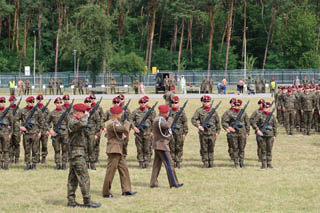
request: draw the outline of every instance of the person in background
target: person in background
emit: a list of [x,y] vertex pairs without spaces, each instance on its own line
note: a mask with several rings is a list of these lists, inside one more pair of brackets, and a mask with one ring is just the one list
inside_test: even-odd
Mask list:
[[10,95],[13,96],[15,95],[15,82],[13,78],[9,81],[9,83]]
[[238,94],[242,93],[243,94],[244,81],[243,81],[241,77],[237,84],[237,86]]
[[85,88],[87,96],[89,93],[89,89],[88,85],[89,87],[89,82],[87,78],[85,81]]
[[140,85],[140,93],[144,95],[145,93],[145,88],[143,82],[141,82]]
[[180,81],[181,90],[184,95],[186,95],[187,91],[186,93],[186,81],[184,77],[184,75],[182,75]]
[[222,83],[221,81],[222,85],[222,90],[223,94],[226,94],[226,91],[228,83],[226,79],[227,78],[223,78]]

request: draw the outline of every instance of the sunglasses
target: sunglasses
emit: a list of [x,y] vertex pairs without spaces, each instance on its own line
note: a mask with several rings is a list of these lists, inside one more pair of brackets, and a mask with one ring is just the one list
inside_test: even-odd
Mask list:
[[56,102],[56,104],[63,104],[63,102]]
[[241,106],[241,104],[233,104],[236,106]]
[[83,103],[91,103],[91,101],[86,101]]
[[180,102],[172,102],[172,104],[178,104]]
[[0,103],[6,103],[6,101],[2,101],[1,99]]
[[202,101],[205,103],[209,103],[211,101],[207,100]]
[[119,104],[121,102],[117,101],[112,102],[115,104]]
[[42,100],[44,99],[42,98],[37,98],[37,100],[41,101]]
[[32,100],[27,103],[34,103],[34,100]]
[[96,98],[94,98],[90,97],[91,100],[96,100]]
[[67,99],[62,99],[66,101],[71,100],[69,98]]
[[141,104],[147,103],[147,101],[140,101]]

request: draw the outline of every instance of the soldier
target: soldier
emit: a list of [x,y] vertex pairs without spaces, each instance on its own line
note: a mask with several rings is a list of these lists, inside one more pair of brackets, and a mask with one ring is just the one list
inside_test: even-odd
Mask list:
[[78,79],[76,78],[72,81],[73,87],[73,94],[76,95],[76,91],[78,86]]
[[214,166],[214,152],[215,142],[220,132],[221,127],[220,126],[220,120],[219,116],[217,112],[215,112],[211,118],[209,123],[208,128],[205,129],[201,126],[203,122],[207,117],[209,113],[212,109],[211,108],[211,100],[210,96],[203,96],[201,97],[202,107],[198,108],[194,114],[191,120],[192,124],[199,129],[202,133],[203,134],[199,134],[200,144],[200,154],[202,158],[203,165],[202,168],[213,168]]
[[12,128],[12,132],[10,144],[10,154],[9,152],[10,162],[12,163],[19,164],[20,150],[20,122],[19,118],[21,117],[20,112],[21,114],[21,108],[20,110],[18,106],[15,112],[14,111],[15,107],[16,109],[16,100],[15,96],[10,96],[9,100],[13,116],[13,124],[11,128]]
[[291,88],[288,88],[287,93],[283,98],[283,101],[280,103],[281,105],[282,110],[284,114],[285,126],[287,135],[293,135],[294,124],[296,111],[295,112],[296,105],[295,107],[296,102],[296,98],[295,95],[292,94],[292,92]]
[[265,81],[264,76],[262,76],[260,81],[261,87],[261,92],[264,93],[266,92],[265,87],[266,89],[266,79]]
[[[98,138],[96,141],[95,148],[94,146],[95,154],[95,158],[96,156],[95,162],[98,163],[99,163],[100,146],[101,135],[103,131],[104,127],[104,113],[102,108],[100,104],[97,110],[97,111],[100,117],[100,121],[101,123],[100,125],[101,129],[99,133]],[[91,107],[93,108],[96,104],[96,97],[94,93],[91,93],[89,97],[91,100]]]
[[[130,124],[129,132],[133,126],[131,118],[131,112],[129,108],[127,108],[125,112],[124,112],[122,117],[120,121],[121,121],[123,124],[125,120],[124,119],[124,113],[126,113],[128,121],[129,121],[131,125]],[[126,157],[128,153],[127,152],[127,148],[129,140],[129,135],[126,135],[128,136],[124,139],[123,150],[124,157]],[[121,94],[117,96],[120,101],[120,105],[118,106],[121,106],[124,111],[125,103],[125,96],[122,94]]]
[[304,127],[303,122],[303,114],[301,112],[302,106],[301,97],[303,94],[303,85],[301,84],[297,86],[299,87],[298,88],[295,94],[294,93],[296,100],[295,106],[296,114],[295,120],[296,130],[302,132]]
[[275,96],[276,86],[275,78],[273,76],[270,82],[270,89],[271,97],[274,97]]
[[260,82],[258,78],[258,76],[256,76],[255,85],[255,87],[256,93],[260,93],[261,92],[260,89]]
[[101,119],[97,109],[95,112],[91,112],[92,107],[91,106],[91,101],[90,97],[86,97],[88,98],[85,98],[84,103],[87,107],[86,111],[91,114],[92,114],[90,118],[89,116],[88,123],[88,124],[85,130],[86,144],[85,150],[87,155],[86,158],[87,163],[89,169],[89,163],[90,165],[90,169],[92,170],[96,170],[95,164],[96,160],[95,150],[96,146],[96,142],[98,139],[100,134],[101,128]]
[[[113,114],[109,111],[111,110],[107,110],[104,117],[104,122],[106,122],[111,119],[112,115]],[[118,96],[114,98],[113,98],[112,102],[113,106],[120,106],[121,102]]]
[[320,86],[318,85],[316,89],[315,98],[316,107],[314,115],[314,119],[315,129],[316,132],[320,132],[320,124],[319,126],[320,118],[320,106],[319,108],[320,102]]
[[[233,143],[232,136],[227,134],[228,149],[228,153],[231,161],[233,162],[234,160],[234,156]],[[237,102],[237,99],[236,98],[232,98],[231,100],[230,98],[229,104],[230,102],[230,107],[233,108],[235,103]]]
[[210,77],[209,82],[209,93],[212,94],[213,92],[214,82],[212,77]]
[[[251,116],[250,117],[249,121],[252,127],[256,130],[256,123],[255,119],[259,116],[259,113],[264,111],[264,107],[265,101],[264,99],[260,99],[258,102],[259,108],[253,112]],[[262,162],[262,155],[261,144],[258,135],[256,135],[257,147],[257,151],[258,161],[261,162]]]
[[176,81],[173,74],[171,72],[170,77],[168,81],[169,87],[169,89],[170,91],[175,92]]
[[171,157],[170,153],[169,142],[172,136],[170,129],[173,119],[172,117],[169,117],[170,109],[168,105],[161,105],[158,107],[159,111],[159,115],[154,120],[152,126],[154,137],[153,144],[152,146],[155,151],[155,155],[153,165],[152,173],[150,183],[151,188],[159,187],[158,178],[162,164],[162,162],[165,166],[167,174],[170,187],[171,188],[173,187],[178,188],[183,186],[183,184],[179,184],[175,171],[174,167],[174,163]]
[[78,89],[80,96],[82,94],[83,96],[84,93],[83,88],[84,86],[82,78],[80,78],[78,84]]
[[268,124],[270,126],[270,130],[265,132],[266,133],[262,133],[260,129],[264,124],[265,121],[269,115],[271,108],[272,104],[270,102],[266,102],[263,109],[261,109],[251,124],[253,128],[256,132],[261,148],[262,162],[261,169],[265,169],[267,165],[268,168],[273,168],[272,163],[271,165],[272,157],[272,150],[274,142],[274,140],[277,135],[277,123],[275,118],[273,114]]
[[139,91],[139,87],[140,83],[136,75],[134,78],[133,85],[133,86],[135,93],[136,94],[140,93],[137,91]]
[[130,122],[126,121],[122,124],[121,120],[123,109],[119,106],[114,106],[109,109],[112,115],[111,119],[107,122],[105,131],[106,131],[108,136],[107,149],[108,160],[107,169],[104,182],[103,189],[103,197],[108,198],[112,198],[114,197],[110,191],[113,180],[116,170],[118,170],[120,178],[122,193],[123,196],[131,196],[137,193],[131,191],[131,184],[128,167],[123,153],[123,147],[124,140],[127,136],[129,134]]
[[305,125],[304,134],[309,135],[310,135],[310,133],[312,117],[316,103],[315,102],[314,97],[310,92],[310,87],[307,85],[306,85],[304,94],[301,97],[301,102],[302,106],[301,113],[303,114],[304,124]]
[[54,82],[53,78],[50,78],[49,85],[48,83],[49,93],[50,95],[54,95]]
[[13,96],[15,95],[15,82],[13,78],[9,81],[9,85],[10,95]]
[[163,80],[163,84],[165,89],[165,93],[166,92],[170,90],[169,83],[169,77],[167,74]]
[[12,112],[11,110],[7,111],[6,115],[4,117],[5,105],[6,101],[5,97],[0,97],[0,117],[4,116],[0,124],[0,169],[8,170],[10,168],[8,167],[9,161],[9,153],[10,141],[12,133],[12,125],[14,121],[13,117]]
[[200,88],[201,92],[202,93],[207,93],[207,86],[208,84],[207,77],[204,77],[202,82],[201,85],[201,90]]
[[302,81],[303,86],[304,86],[305,88],[308,83],[307,76],[305,74],[304,77]]
[[86,144],[84,135],[84,131],[88,124],[88,112],[86,111],[87,107],[83,104],[75,104],[73,107],[73,114],[70,116],[68,124],[69,135],[71,151],[70,167],[69,171],[68,182],[68,190],[67,194],[68,202],[68,206],[72,207],[81,206],[75,200],[76,195],[75,193],[78,186],[79,185],[81,189],[84,204],[83,207],[94,208],[98,208],[102,204],[91,201],[90,188],[90,179],[86,162],[85,157],[85,148]]
[[[61,116],[64,112],[62,99],[59,97],[57,97],[54,102],[55,106],[56,104],[56,109],[49,113],[48,120],[47,119],[48,124],[48,128],[46,134],[47,136],[51,135],[52,137],[52,142],[55,153],[55,161],[56,165],[55,169],[57,170],[62,169],[62,170],[66,170],[66,164],[68,160],[68,128],[67,130],[68,122],[68,116],[65,117],[62,121],[61,125],[59,129],[59,133],[57,136],[57,134],[53,129],[57,124]],[[61,154],[62,156],[62,166],[61,163]],[[53,126],[51,129],[51,125]]]
[[56,83],[56,94],[58,95],[62,95],[63,94],[62,91],[62,82],[60,78],[59,77]]
[[30,81],[27,79],[25,83],[25,93],[26,95],[30,95],[31,91],[31,88]]
[[69,107],[70,103],[70,96],[67,94],[65,94],[62,99],[64,103],[63,105],[63,109],[65,110]]
[[315,84],[315,80],[313,75],[311,81],[310,79],[310,84],[313,85]]
[[237,131],[233,128],[233,124],[234,124],[240,111],[240,106],[242,105],[242,101],[238,99],[232,108],[228,110],[223,114],[222,119],[222,125],[223,127],[232,138],[233,143],[234,159],[234,166],[236,169],[240,163],[240,168],[244,168],[244,150],[246,145],[246,141],[249,135],[250,131],[250,127],[249,120],[248,116],[246,112],[244,112],[239,121],[243,124],[238,126],[239,130]]
[[163,95],[164,101],[165,99],[165,104],[169,106],[171,109],[171,101],[174,96],[175,96],[173,92],[172,91],[168,91]]
[[18,91],[18,96],[21,96],[25,94],[24,82],[20,79],[19,79],[18,83],[18,87],[19,91],[18,89],[19,93]]
[[[171,140],[169,144],[170,148],[171,155],[174,162],[174,166],[177,168],[181,168],[181,165],[183,153],[183,149],[185,138],[188,133],[188,129],[187,118],[185,111],[183,111],[176,123],[176,129]],[[180,109],[179,104],[179,98],[178,96],[174,96],[171,101],[172,108],[171,109],[171,114],[173,119],[174,119]]]
[[[25,153],[25,159],[26,167],[23,169],[26,170],[36,169],[36,165],[39,161],[39,140],[41,137],[41,133],[45,127],[45,126],[41,125],[44,123],[42,114],[39,108],[37,108],[30,121],[28,122],[31,124],[31,128],[27,130],[25,126],[21,126],[20,129],[24,134],[23,138],[23,142]],[[22,109],[21,112],[21,123],[23,124],[28,120],[26,120],[28,116],[32,110],[33,109],[35,100],[33,96],[29,96],[26,100],[27,104],[27,106]],[[32,153],[32,166],[30,165],[31,163],[31,151]]]
[[133,128],[136,134],[135,142],[137,149],[137,158],[139,162],[139,168],[149,168],[149,165],[151,161],[152,152],[151,147],[151,139],[153,135],[151,131],[151,126],[155,117],[156,116],[154,110],[145,122],[144,126],[144,130],[142,133],[137,127],[140,123],[148,111],[150,107],[148,105],[149,99],[147,96],[143,96],[145,97],[140,98],[138,104],[139,102],[139,108],[135,109],[132,113],[131,116],[131,120],[134,127]]
[[112,77],[111,80],[110,86],[111,90],[111,94],[115,94],[116,92],[116,88],[115,90],[116,86],[116,81],[114,77]]

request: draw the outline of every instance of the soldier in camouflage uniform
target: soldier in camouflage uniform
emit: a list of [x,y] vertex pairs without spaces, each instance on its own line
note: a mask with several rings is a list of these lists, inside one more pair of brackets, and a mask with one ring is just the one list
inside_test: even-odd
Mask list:
[[89,117],[88,122],[88,124],[85,130],[86,144],[86,149],[85,149],[87,156],[86,154],[86,159],[89,169],[89,163],[90,165],[90,169],[92,170],[96,170],[95,164],[96,160],[96,151],[95,153],[96,142],[98,139],[100,134],[101,128],[101,118],[97,109],[94,113],[92,112],[91,111],[92,107],[91,106],[91,100],[89,97],[85,98],[84,103],[87,107],[86,111],[92,113],[93,113],[91,117]]
[[62,82],[60,78],[59,77],[56,83],[56,94],[58,95],[62,95],[63,94],[62,91],[62,87],[61,89],[62,83]]
[[163,85],[165,89],[165,92],[170,91],[169,82],[169,77],[167,74],[163,80]]
[[259,111],[259,112],[255,117],[252,123],[251,124],[257,135],[261,147],[262,157],[262,162],[261,169],[265,169],[267,165],[268,168],[273,168],[272,163],[271,165],[272,157],[272,151],[274,140],[277,135],[277,123],[274,115],[273,114],[268,124],[269,126],[269,130],[264,133],[266,134],[263,134],[260,130],[260,129],[264,124],[265,120],[266,120],[270,113],[272,104],[268,102],[267,101],[264,105],[264,109]]
[[170,90],[169,88],[169,90],[173,92],[175,92],[176,81],[173,74],[171,72],[170,77],[168,81]]
[[139,92],[139,87],[140,83],[136,75],[134,78],[133,84],[133,88],[135,92],[135,94],[138,94]]
[[[188,133],[188,129],[187,118],[185,111],[183,111],[176,123],[176,129],[171,140],[169,144],[170,148],[170,152],[176,168],[180,168],[181,166],[182,159],[183,153],[183,149],[185,138]],[[175,117],[180,109],[179,104],[179,98],[178,96],[174,96],[171,101],[171,105],[172,105],[171,109],[171,113],[170,113],[173,119],[175,119]]]
[[244,152],[246,144],[246,141],[249,135],[250,131],[249,117],[248,116],[246,112],[244,112],[240,119],[242,126],[239,126],[239,131],[238,131],[232,127],[236,120],[238,115],[240,112],[240,106],[242,105],[242,101],[238,99],[234,105],[234,107],[225,112],[222,117],[222,125],[223,127],[232,138],[233,143],[234,159],[234,167],[237,168],[239,164],[242,169],[244,166],[244,157],[245,153]]
[[296,102],[296,98],[295,95],[292,94],[292,89],[288,87],[287,94],[283,96],[283,101],[281,102],[281,106],[282,110],[284,113],[285,127],[287,135],[293,135],[293,131],[295,122],[295,118],[296,110],[295,112],[296,105],[295,107]]
[[[23,141],[24,148],[25,152],[25,161],[26,165],[25,170],[36,169],[36,165],[39,161],[39,140],[41,136],[41,133],[46,126],[41,125],[44,123],[42,114],[39,108],[37,108],[30,121],[32,125],[31,129],[27,129],[23,126],[20,127],[20,130],[24,132]],[[27,105],[27,106],[22,109],[21,112],[21,121],[22,126],[25,123],[28,116],[32,109],[33,109],[35,100],[33,96],[31,96],[26,99]],[[31,151],[32,153],[32,167],[31,164]]]
[[[51,134],[52,138],[52,142],[55,153],[55,161],[56,165],[55,169],[57,170],[62,169],[62,170],[66,170],[66,164],[68,160],[68,128],[67,130],[68,122],[68,115],[64,118],[59,129],[59,133],[57,136],[57,133],[53,130],[57,124],[60,118],[65,111],[62,106],[63,106],[62,98],[58,97],[57,97],[54,102],[55,106],[56,104],[56,109],[49,113],[48,120],[47,119],[48,124],[47,135]],[[62,161],[62,166],[61,163],[61,159]],[[62,160],[61,158],[62,155]]]
[[137,149],[137,158],[139,162],[139,168],[149,168],[149,167],[151,160],[152,153],[151,146],[152,144],[151,139],[153,135],[151,131],[152,124],[155,117],[156,117],[156,113],[153,111],[146,121],[144,127],[144,131],[142,132],[137,128],[140,123],[148,111],[150,107],[148,106],[149,98],[145,96],[139,99],[139,108],[135,109],[132,113],[131,116],[131,120],[134,127],[133,128],[135,132],[137,135],[135,138],[135,142]]
[[221,127],[220,126],[220,120],[219,116],[217,112],[215,112],[211,118],[209,123],[208,128],[204,129],[201,125],[203,122],[207,117],[212,108],[211,109],[211,104],[212,102],[210,96],[203,96],[201,97],[202,107],[198,108],[194,114],[191,120],[192,124],[199,129],[202,133],[203,134],[199,134],[200,144],[200,153],[202,160],[203,164],[202,168],[210,168],[214,167],[214,152],[215,142],[220,132]]
[[174,96],[175,96],[173,92],[171,91],[167,91],[163,96],[164,101],[165,99],[165,104],[169,106],[171,109],[171,101]]
[[277,113],[278,123],[282,125],[285,125],[284,112],[282,111],[282,107],[281,107],[283,104],[283,99],[287,92],[287,87],[283,86],[282,87],[280,91],[280,94],[278,95],[276,100],[276,104],[278,108],[277,109]]
[[73,95],[76,95],[76,91],[78,87],[78,79],[76,78],[72,81],[73,87]]
[[[231,161],[234,161],[234,156],[233,145],[233,141],[231,135],[227,135],[228,151],[229,156]],[[231,98],[229,102],[231,106],[230,106],[231,108],[234,107],[234,103],[235,104],[237,100],[236,98]]]
[[81,206],[75,200],[77,187],[80,186],[83,198],[84,207],[97,208],[102,205],[99,203],[95,203],[91,201],[90,188],[90,179],[86,162],[85,157],[85,151],[86,143],[84,134],[84,130],[87,128],[88,122],[88,112],[86,111],[87,107],[83,104],[75,104],[73,107],[74,112],[69,119],[68,126],[70,142],[71,150],[70,168],[69,172],[68,181],[68,189],[67,194],[68,202],[68,206],[72,207]]
[[[258,102],[259,108],[253,112],[251,116],[250,117],[249,121],[252,127],[255,129],[254,126],[255,128],[255,120],[259,115],[260,112],[264,111],[264,107],[265,101],[264,99],[260,99]],[[260,143],[258,135],[256,136],[257,146],[257,154],[259,162],[262,162],[262,154],[261,143]]]
[[78,87],[79,95],[83,95],[84,93],[83,86],[84,88],[84,83],[82,79],[83,78],[80,78],[78,83]]
[[308,80],[306,75],[304,75],[304,79],[302,81],[303,86],[306,87],[307,84],[308,86]]
[[14,111],[14,110],[16,106],[16,100],[15,96],[10,96],[9,100],[13,116],[13,124],[11,128],[12,128],[12,132],[10,144],[10,154],[9,152],[10,161],[11,163],[15,163],[17,164],[19,163],[20,151],[20,143],[21,139],[20,128],[20,122],[19,118],[20,118],[21,109],[17,108],[15,112]]
[[110,92],[111,94],[115,94],[116,92],[116,81],[114,77],[111,78],[110,89],[111,91]]
[[319,126],[320,120],[320,106],[319,108],[320,102],[320,89],[319,84],[316,89],[315,96],[316,110],[315,108],[314,119],[315,131],[318,132],[320,132],[320,124]]
[[301,85],[298,85],[298,89],[296,93],[295,92],[296,102],[295,106],[296,112],[296,117],[295,124],[298,132],[299,130],[301,133],[304,127],[303,119],[303,115],[301,111],[302,109],[302,105],[301,98],[303,94],[303,85],[299,84]]
[[[41,162],[43,165],[46,161],[46,158],[48,154],[48,144],[47,146],[48,140],[48,136],[46,133],[46,129],[42,129],[41,136],[39,140],[39,155],[38,159],[40,160],[40,154],[42,157]],[[39,110],[42,112],[42,108],[44,107],[44,98],[42,94],[39,94],[35,99],[41,103],[38,105]],[[42,114],[43,119],[43,123],[39,124],[42,126],[45,126],[45,122],[47,122],[50,111],[47,107],[44,112]],[[41,150],[41,154],[40,152]]]
[[54,95],[54,82],[53,78],[50,78],[49,85],[48,83],[49,93],[50,95]]
[[12,110],[8,110],[5,116],[4,117],[5,105],[6,101],[5,97],[0,97],[0,117],[4,116],[2,120],[1,119],[0,130],[0,169],[3,168],[4,170],[8,170],[9,158],[9,153],[10,141],[12,133],[12,126],[14,121],[12,113]]
[[315,105],[316,105],[314,97],[310,92],[310,87],[307,85],[306,85],[304,94],[302,95],[301,100],[302,108],[301,113],[303,114],[304,124],[305,125],[304,134],[309,135],[310,135],[311,124],[312,120],[312,116],[314,112]]
[[64,103],[63,105],[63,109],[65,110],[69,107],[70,103],[70,96],[67,94],[65,94],[62,99]]

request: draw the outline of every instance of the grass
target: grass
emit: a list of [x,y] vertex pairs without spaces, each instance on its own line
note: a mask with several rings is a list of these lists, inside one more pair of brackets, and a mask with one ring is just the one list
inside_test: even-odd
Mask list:
[[[97,167],[97,172],[90,171],[92,201],[102,202],[102,207],[93,212],[319,212],[320,206],[320,186],[319,181],[320,177],[319,160],[320,136],[314,132],[311,136],[303,136],[297,133],[293,136],[289,137],[284,134],[284,128],[280,126],[273,151],[273,161],[274,169],[260,170],[260,164],[257,160],[255,135],[252,130],[247,143],[245,157],[245,169],[234,169],[227,153],[226,133],[222,130],[220,135],[216,142],[215,153],[215,168],[209,169],[201,169],[199,150],[199,143],[197,131],[191,124],[190,120],[194,111],[200,104],[199,99],[192,99],[186,109],[189,121],[189,133],[185,142],[183,168],[176,171],[179,181],[185,184],[181,189],[169,189],[165,170],[162,168],[159,178],[160,189],[149,189],[149,183],[151,175],[151,169],[138,170],[138,163],[136,159],[136,150],[132,132],[130,137],[128,161],[133,191],[137,191],[138,195],[131,197],[122,197],[119,177],[117,173],[112,186],[112,191],[117,199],[104,199],[101,195],[106,168],[106,142],[104,138],[101,142],[101,162]],[[68,171],[54,171],[53,148],[49,140],[49,152],[47,164],[38,166],[38,170],[25,172],[23,163],[19,165],[12,165],[9,171],[0,170],[0,190],[1,194],[0,205],[0,212],[88,212],[93,210],[66,208],[67,199],[66,199]],[[229,107],[228,100],[224,99],[218,111],[220,116]],[[252,99],[247,111],[249,115],[256,109],[257,99]],[[80,188],[77,192],[77,201],[82,202]],[[102,103],[105,108],[110,106],[111,101],[107,100]],[[130,105],[131,110],[138,106],[135,100]],[[163,100],[152,99],[152,102],[159,101],[163,104]],[[22,157],[24,152],[21,147]]]

